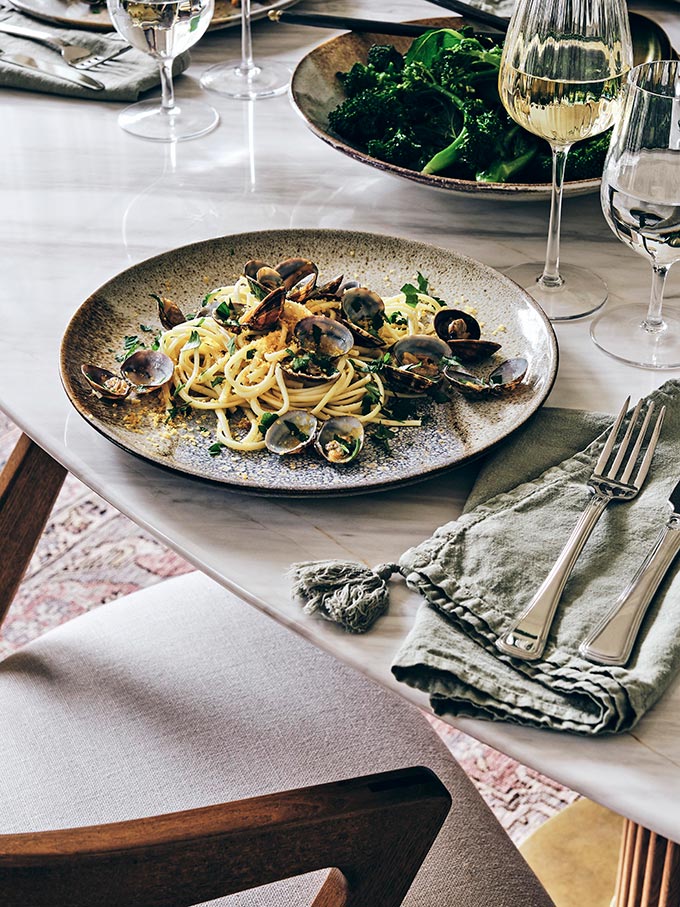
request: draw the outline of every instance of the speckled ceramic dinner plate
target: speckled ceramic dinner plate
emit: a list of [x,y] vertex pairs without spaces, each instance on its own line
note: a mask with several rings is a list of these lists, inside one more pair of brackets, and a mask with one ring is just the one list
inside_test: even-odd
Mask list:
[[[299,496],[365,493],[423,479],[477,457],[516,430],[542,405],[555,379],[558,355],[555,335],[544,313],[525,291],[495,270],[458,253],[406,239],[357,232],[326,230],[280,230],[227,236],[169,251],[124,271],[91,295],[75,313],[62,340],[61,373],[65,390],[78,412],[97,430],[124,449],[154,463],[186,475],[261,494]],[[169,295],[185,312],[196,311],[208,289],[234,282],[248,259],[257,258],[272,262],[293,256],[309,257],[319,265],[320,279],[340,274],[357,279],[383,296],[394,295],[404,283],[414,281],[418,271],[429,278],[432,289],[443,300],[463,302],[475,309],[485,337],[493,335],[503,348],[478,371],[488,374],[496,360],[521,356],[530,364],[524,385],[509,397],[474,402],[456,394],[450,402],[438,404],[424,399],[421,411],[426,420],[421,428],[401,428],[387,453],[369,437],[358,460],[344,467],[330,465],[312,452],[282,459],[268,452],[242,453],[224,449],[216,458],[208,453],[215,440],[213,414],[207,413],[174,419],[165,431],[164,412],[157,395],[115,405],[98,400],[80,374],[81,363],[94,363],[117,372],[116,354],[122,352],[125,336],[153,337],[141,327],[159,329],[157,310],[150,293]]]
[[[353,32],[346,32],[322,43],[306,55],[295,68],[291,84],[291,95],[295,106],[311,131],[320,139],[338,151],[360,162],[389,174],[433,189],[468,197],[488,198],[505,201],[526,201],[549,200],[552,187],[547,183],[486,183],[432,174],[425,174],[382,161],[353,146],[331,130],[328,124],[328,114],[346,98],[336,73],[347,72],[357,61],[365,63],[369,49],[374,43],[393,44],[402,54],[411,46],[412,38]],[[634,37],[636,63],[646,60],[667,58],[673,52],[668,37],[660,27],[646,17],[631,13],[631,25]],[[600,177],[586,180],[567,180],[564,185],[564,195],[569,198],[599,191]],[[458,27],[465,21],[459,18],[438,17],[413,21],[434,27]]]
[[[98,31],[113,31],[113,26],[105,3],[89,3],[85,0],[12,0],[12,5],[17,9],[35,18],[68,27]],[[240,25],[241,19],[240,7],[232,5],[231,0],[216,0],[215,7],[209,30],[213,30]],[[293,5],[299,0],[273,0],[262,2],[255,0],[252,4],[251,19],[255,21],[266,17],[270,10],[283,9]]]

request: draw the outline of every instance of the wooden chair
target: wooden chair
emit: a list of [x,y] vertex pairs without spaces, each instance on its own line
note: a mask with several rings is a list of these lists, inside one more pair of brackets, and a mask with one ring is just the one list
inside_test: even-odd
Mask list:
[[[211,899],[211,907],[398,907],[550,907],[551,901],[449,752],[418,711],[279,626],[198,573],[169,581],[105,606],[59,627],[0,663],[0,904],[4,907],[185,907]],[[12,480],[0,486],[0,531],[8,499],[16,522],[23,518],[18,489],[27,497],[37,487],[27,479],[42,454],[28,442]],[[57,494],[60,472],[42,461],[49,475],[45,495]],[[50,511],[44,506],[32,508],[32,531]]]

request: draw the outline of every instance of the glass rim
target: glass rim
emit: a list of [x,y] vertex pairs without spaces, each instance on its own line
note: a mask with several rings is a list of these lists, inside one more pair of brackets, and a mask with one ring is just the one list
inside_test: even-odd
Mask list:
[[[628,73],[627,81],[630,88],[653,96],[669,99],[676,97],[680,97],[680,60],[665,59],[661,60],[646,61],[631,68]],[[646,86],[639,84],[638,77],[645,73],[649,73],[658,68],[658,69],[670,66],[676,67],[675,80],[679,90],[675,95],[662,92]]]

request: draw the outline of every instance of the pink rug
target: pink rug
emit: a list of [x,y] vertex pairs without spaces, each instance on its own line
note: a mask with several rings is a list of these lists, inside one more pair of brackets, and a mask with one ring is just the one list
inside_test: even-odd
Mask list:
[[[0,634],[0,658],[53,627],[101,604],[192,569],[190,565],[140,529],[74,478],[68,476],[28,570]],[[427,717],[478,788],[512,838],[518,843],[545,820],[576,799],[576,794],[458,731],[436,718]],[[15,426],[0,413],[0,466],[4,465],[19,435]]]

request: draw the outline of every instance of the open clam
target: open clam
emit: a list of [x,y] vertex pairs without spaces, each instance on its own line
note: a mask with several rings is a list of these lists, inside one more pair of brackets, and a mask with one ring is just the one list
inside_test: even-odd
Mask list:
[[428,335],[415,334],[398,341],[391,347],[391,362],[384,367],[384,374],[391,387],[395,390],[415,394],[426,394],[440,382],[444,363],[450,356],[450,350],[447,344],[439,338]]
[[105,369],[92,364],[82,364],[81,373],[95,393],[102,399],[114,401],[126,399],[132,389],[130,383],[120,376]]
[[480,361],[491,356],[502,346],[496,342],[481,339],[481,327],[475,318],[467,312],[447,307],[438,311],[434,317],[433,324],[436,334],[448,343],[453,356],[463,362],[470,363]]
[[463,394],[477,399],[510,392],[520,386],[526,374],[528,367],[528,361],[522,357],[517,357],[502,362],[485,378],[481,378],[448,366],[444,370],[445,377],[455,388]]
[[288,291],[304,278],[314,273],[315,279],[318,274],[318,268],[316,264],[309,260],[301,258],[288,258],[275,265],[274,270],[278,272],[285,288]]
[[342,323],[323,316],[310,316],[300,320],[295,327],[294,336],[299,350],[282,363],[282,370],[292,379],[305,385],[318,384],[338,379],[339,374],[337,360],[350,351],[354,344],[354,340],[350,331]]
[[344,322],[353,334],[358,345],[364,347],[372,348],[385,346],[385,342],[378,333],[385,320],[384,312],[385,308],[382,298],[375,292],[367,288],[355,286],[344,290],[341,297],[341,305]]
[[161,387],[171,380],[175,366],[169,356],[159,351],[149,350],[139,350],[127,358],[121,365],[121,372],[124,378],[136,389],[137,393],[149,393]]
[[286,290],[284,286],[278,286],[261,299],[256,305],[241,317],[240,323],[255,331],[266,331],[277,323],[282,313],[286,295]]
[[362,423],[354,416],[332,417],[322,424],[315,442],[315,449],[330,463],[336,465],[351,463],[359,454],[364,444],[364,428]]
[[313,414],[300,410],[291,410],[272,423],[267,430],[264,439],[265,445],[269,451],[281,456],[299,453],[314,441],[318,422]]
[[157,301],[159,317],[162,327],[166,330],[170,330],[186,321],[186,317],[182,311],[172,300],[162,297],[157,294],[150,294]]

